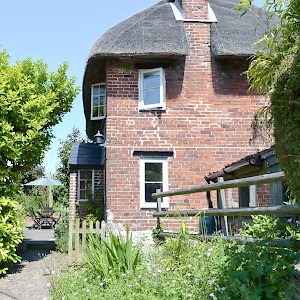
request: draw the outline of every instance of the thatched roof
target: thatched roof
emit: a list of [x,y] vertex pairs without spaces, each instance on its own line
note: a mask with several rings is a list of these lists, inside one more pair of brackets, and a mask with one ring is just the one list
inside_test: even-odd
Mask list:
[[259,8],[253,6],[249,12],[242,16],[241,17],[242,12],[232,7],[236,6],[241,0],[209,0],[210,5],[216,16],[218,22],[211,25],[211,49],[213,54],[217,56],[246,56],[253,55],[259,48],[255,43],[258,39],[262,38],[264,34],[270,27],[274,27],[277,21],[273,19],[268,25],[266,14],[262,12]]
[[155,5],[133,16],[111,28],[98,39],[94,45],[90,53],[89,59],[100,56],[105,57],[117,56],[120,57],[124,56],[167,55],[188,55],[188,44],[183,24],[183,22],[177,22],[168,1],[164,0],[159,2]]
[[[98,57],[102,57],[155,56],[184,56],[188,54],[189,48],[183,21],[177,21],[168,0],[162,0],[149,8],[123,21],[110,29],[99,38],[94,45],[90,53],[88,60]],[[209,0],[210,5],[218,21],[211,24],[211,45],[212,53],[217,56],[248,56],[254,54],[258,49],[255,43],[265,32],[269,27],[266,16],[259,8],[255,7],[242,17],[241,12],[233,7],[238,4],[240,0]],[[271,22],[270,26],[274,27],[274,22]]]

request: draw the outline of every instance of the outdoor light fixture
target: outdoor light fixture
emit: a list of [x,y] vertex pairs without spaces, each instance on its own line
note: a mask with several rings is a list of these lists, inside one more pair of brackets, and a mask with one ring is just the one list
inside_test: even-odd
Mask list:
[[104,136],[100,133],[99,129],[97,133],[97,134],[94,135],[95,139],[95,143],[98,145],[104,144]]

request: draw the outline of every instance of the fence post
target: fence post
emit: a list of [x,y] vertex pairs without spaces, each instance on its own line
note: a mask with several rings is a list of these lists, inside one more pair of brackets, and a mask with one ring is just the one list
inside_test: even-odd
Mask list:
[[85,249],[86,247],[86,238],[87,234],[86,236],[87,231],[86,228],[87,230],[86,225],[86,221],[85,219],[82,223],[82,249]]
[[101,223],[101,237],[102,241],[105,241],[106,235],[106,224],[104,220],[102,220]]
[[[157,198],[157,212],[161,212],[161,198]],[[157,228],[159,228],[161,224],[160,223],[161,219],[160,221],[160,217],[158,217],[157,220]],[[159,193],[161,190],[160,189],[156,189],[156,193]]]
[[[222,189],[218,191],[219,200],[220,200],[218,204],[219,204],[219,208],[224,209],[222,208],[226,208],[226,200],[225,193],[224,189]],[[223,234],[226,236],[228,235],[228,227],[227,216],[223,216],[225,217],[221,217],[221,226]],[[224,182],[224,178],[222,177],[218,177],[218,183],[220,182]]]
[[99,235],[100,235],[100,222],[98,219],[96,222],[96,234]]
[[80,241],[79,237],[80,231],[80,220],[78,217],[75,221],[75,262],[78,263],[79,261],[79,257],[80,249],[79,245]]
[[71,265],[73,261],[72,257],[73,249],[72,240],[73,242],[73,234],[74,222],[75,221],[71,220],[69,222],[69,228],[68,245],[68,265]]

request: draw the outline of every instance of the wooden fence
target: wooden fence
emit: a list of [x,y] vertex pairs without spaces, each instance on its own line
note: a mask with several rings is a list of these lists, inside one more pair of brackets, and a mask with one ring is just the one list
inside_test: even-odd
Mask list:
[[105,221],[100,222],[100,221],[93,222],[93,221],[88,222],[85,220],[81,222],[79,218],[74,219],[76,220],[70,220],[69,223],[68,249],[68,264],[70,265],[73,263],[79,263],[82,259],[82,249],[85,249],[88,235],[92,233],[95,233],[102,237],[100,238],[105,240],[106,230],[106,225]]
[[[225,193],[222,191],[227,188],[243,187],[253,185],[269,183],[273,182],[284,181],[284,173],[282,172],[275,173],[232,180],[231,180],[184,189],[179,189],[171,191],[153,193],[152,198],[157,199],[157,212],[153,213],[153,217],[158,218],[158,222],[163,217],[186,217],[217,216],[223,218],[223,222],[221,222],[222,227],[222,231],[225,237],[228,235],[227,216],[236,216],[267,215],[300,215],[300,209],[299,205],[285,205],[266,207],[229,208],[216,209],[212,208],[199,210],[171,211],[162,211],[161,206],[161,199],[164,197],[189,194],[212,191],[220,191],[221,203],[225,204]],[[287,244],[287,242],[283,242],[278,240],[273,242],[273,244],[278,246]],[[173,233],[162,232],[159,236],[163,237],[175,234]]]

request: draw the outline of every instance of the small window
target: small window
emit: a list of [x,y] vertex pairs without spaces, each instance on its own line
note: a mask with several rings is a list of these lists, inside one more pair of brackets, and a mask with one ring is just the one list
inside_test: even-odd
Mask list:
[[94,171],[92,170],[79,170],[78,173],[78,201],[86,201],[91,197],[92,197],[94,190]]
[[[141,208],[157,208],[157,201],[151,197],[152,193],[159,191],[168,191],[168,163],[167,159],[142,159],[141,157],[140,162],[140,202]],[[162,208],[168,208],[169,204],[168,198],[162,198]]]
[[99,83],[101,84],[96,84],[92,85],[91,92],[91,120],[96,120],[100,119],[105,118],[106,112],[106,87],[105,83]]
[[165,93],[165,73],[163,68],[157,68],[153,69],[139,69],[139,110],[158,110],[166,108]]

